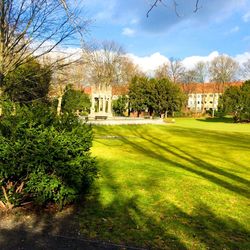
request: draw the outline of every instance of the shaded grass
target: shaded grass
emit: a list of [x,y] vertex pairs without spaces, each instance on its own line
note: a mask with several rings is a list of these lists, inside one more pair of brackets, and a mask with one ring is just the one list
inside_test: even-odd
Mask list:
[[207,123],[192,119],[177,119],[175,124],[160,126],[147,125],[143,126],[112,126],[94,127],[95,136],[93,152],[99,162],[101,175],[92,194],[88,195],[88,200],[81,210],[79,218],[83,233],[90,237],[147,248],[168,249],[249,249],[249,213],[250,181],[249,177],[250,163],[250,125],[244,124]]

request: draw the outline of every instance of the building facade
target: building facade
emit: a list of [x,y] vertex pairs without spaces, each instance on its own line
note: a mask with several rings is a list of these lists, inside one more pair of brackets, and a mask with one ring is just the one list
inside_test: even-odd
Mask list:
[[216,83],[191,83],[183,85],[183,88],[184,92],[188,95],[187,105],[187,109],[194,112],[201,113],[205,112],[209,110],[218,110],[218,107],[219,99],[222,95],[227,87],[232,86],[241,86],[243,82],[235,82],[231,83],[220,84]]

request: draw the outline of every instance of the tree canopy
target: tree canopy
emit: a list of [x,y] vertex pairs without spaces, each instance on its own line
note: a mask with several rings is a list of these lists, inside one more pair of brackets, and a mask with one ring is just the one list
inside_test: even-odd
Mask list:
[[91,104],[90,99],[88,95],[79,90],[75,90],[70,86],[68,86],[62,99],[62,110],[63,112],[74,113],[77,111],[84,111],[87,113],[90,108]]
[[129,95],[130,107],[133,111],[137,111],[139,115],[139,113],[143,111],[148,111],[150,115],[154,114],[161,115],[167,113],[174,114],[172,113],[176,111],[180,111],[183,105],[185,100],[185,96],[180,88],[180,86],[172,82],[168,79],[164,78],[160,79],[155,79],[153,78],[149,79],[145,77],[135,77],[129,86]]
[[233,86],[231,86],[227,88],[222,96],[219,101],[219,109],[222,113],[227,114],[233,113],[235,121],[237,122],[242,121],[250,121],[250,81],[246,81],[241,87]]
[[42,66],[38,61],[33,58],[28,62],[20,66],[15,70],[7,74],[4,80],[4,85],[3,92],[8,95],[11,101],[22,103],[27,103],[36,100],[42,101],[46,101],[49,90],[52,72],[51,73],[50,67],[46,66]]

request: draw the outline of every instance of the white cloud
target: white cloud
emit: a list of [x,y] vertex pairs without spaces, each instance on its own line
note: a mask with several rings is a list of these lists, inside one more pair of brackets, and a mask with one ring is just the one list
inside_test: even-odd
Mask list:
[[[162,55],[158,52],[148,56],[142,57],[137,56],[133,54],[128,54],[128,55],[133,61],[133,62],[139,66],[141,70],[149,75],[152,75],[155,70],[160,66],[165,63],[169,63],[169,59],[163,55]],[[188,70],[192,69],[197,63],[201,61],[204,62],[210,62],[216,57],[220,55],[218,51],[214,51],[209,54],[210,55],[204,56],[193,56],[187,57],[182,60],[183,66]],[[236,61],[240,64],[240,65],[250,59],[250,52],[244,52],[246,53],[236,55],[235,57],[231,57]]]
[[239,64],[241,64],[245,62],[249,59],[250,59],[250,52],[244,52],[246,53],[236,55],[234,58]]
[[244,15],[243,16],[242,18],[244,22],[249,22],[250,20],[250,11],[248,12]]
[[128,54],[128,56],[132,59],[134,63],[138,65],[143,72],[150,74],[160,66],[165,63],[169,63],[169,59],[158,52],[155,53],[149,56],[143,57],[139,57],[135,55],[131,54]]
[[135,30],[127,27],[123,29],[122,34],[126,36],[133,36],[135,34]]
[[187,57],[182,60],[182,62],[185,68],[188,69],[188,70],[193,68],[197,63],[201,61],[204,62],[209,62],[213,60],[213,59],[219,55],[219,52],[215,51],[211,52],[208,56],[193,56]]

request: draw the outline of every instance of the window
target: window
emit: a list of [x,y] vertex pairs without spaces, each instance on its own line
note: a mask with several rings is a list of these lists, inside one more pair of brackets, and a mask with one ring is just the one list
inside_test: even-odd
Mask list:
[[199,104],[200,104],[200,101],[196,102]]
[[211,95],[210,93],[210,97],[213,97],[212,93]]

